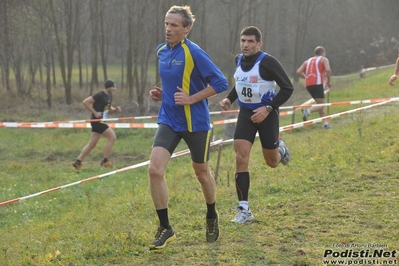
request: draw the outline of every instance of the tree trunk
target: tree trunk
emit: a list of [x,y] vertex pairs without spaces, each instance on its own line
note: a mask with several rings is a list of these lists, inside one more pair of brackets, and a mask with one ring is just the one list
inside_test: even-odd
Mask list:
[[52,101],[51,82],[51,62],[47,51],[46,56],[46,61],[45,65],[46,73],[46,84],[45,89],[46,87],[47,105],[48,109],[51,109],[52,107]]
[[298,20],[295,40],[294,45],[294,52],[293,71],[294,83],[297,83],[299,81],[299,77],[296,72],[296,69],[300,66],[302,62],[301,57],[302,59],[303,50],[306,38],[305,38],[308,32],[307,29],[308,23],[311,17],[314,10],[319,3],[320,2],[312,2],[308,0],[304,1],[298,1]]
[[[60,35],[58,22],[56,13],[54,7],[53,0],[50,0],[50,5],[52,16],[52,21],[54,29],[54,32],[58,57],[59,61],[60,70],[64,86],[66,99],[68,98],[67,91],[67,87],[68,87],[67,83],[66,66],[65,59],[63,41],[62,43],[62,38]],[[66,102],[68,103],[67,99]]]
[[56,88],[57,84],[56,77],[55,65],[54,54],[54,49],[52,48],[50,52],[51,60],[52,75],[53,83],[54,88]]
[[8,0],[2,0],[1,2],[0,11],[2,24],[1,28],[2,36],[0,40],[2,43],[3,48],[2,59],[3,64],[4,81],[6,89],[7,92],[11,93],[10,74],[10,62],[11,48],[10,44],[9,27]]
[[82,89],[83,87],[83,76],[82,59],[81,46],[79,43],[78,54],[78,60],[79,76],[79,88]]
[[126,63],[127,65],[126,75],[128,91],[128,97],[129,101],[132,101],[134,96],[133,93],[133,78],[132,74],[133,68],[133,49],[134,37],[133,32],[134,28],[133,21],[133,17],[132,15],[134,11],[133,3],[129,1],[128,5],[128,9],[130,14],[128,18],[128,46]]
[[106,14],[104,14],[102,7],[100,10],[99,18],[100,22],[99,24],[100,28],[100,38],[99,44],[103,73],[104,80],[108,80],[107,67],[108,48],[108,44],[106,40],[106,35],[108,35],[104,25],[104,19],[108,19]]
[[91,47],[92,55],[92,71],[90,91],[90,95],[92,95],[94,91],[94,86],[98,87],[99,83],[98,78],[98,74],[97,70],[98,66],[98,28],[99,30],[98,21],[98,16],[99,12],[98,11],[98,7],[99,5],[97,0],[93,0],[92,3],[91,7],[92,29]]

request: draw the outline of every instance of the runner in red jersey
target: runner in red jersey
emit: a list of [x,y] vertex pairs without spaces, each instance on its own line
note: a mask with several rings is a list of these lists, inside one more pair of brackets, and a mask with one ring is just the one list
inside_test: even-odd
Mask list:
[[[316,47],[314,52],[315,56],[307,60],[298,68],[297,72],[299,76],[305,79],[306,88],[311,96],[315,100],[317,104],[321,104],[325,102],[324,86],[331,87],[330,79],[331,75],[331,69],[329,64],[329,60],[325,56],[326,52],[323,46]],[[313,112],[318,112],[321,117],[325,116],[324,107],[322,106],[319,106],[308,109],[302,109],[303,115],[303,120],[306,121],[308,116]],[[329,128],[329,125],[327,121],[323,121],[324,128]]]

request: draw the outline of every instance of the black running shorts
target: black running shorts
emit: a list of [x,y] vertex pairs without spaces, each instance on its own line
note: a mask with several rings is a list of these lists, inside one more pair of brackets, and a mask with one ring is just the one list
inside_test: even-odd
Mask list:
[[310,86],[306,87],[307,90],[314,100],[315,99],[324,99],[325,97],[324,90],[324,86],[322,85],[312,85],[314,86]]
[[211,130],[207,131],[189,132],[188,131],[182,132],[176,132],[167,125],[163,124],[159,124],[154,140],[153,147],[162,147],[169,151],[171,156],[182,138],[187,145],[190,151],[192,161],[196,163],[206,163],[209,159],[209,152],[210,142]]
[[253,144],[255,139],[256,134],[258,131],[262,148],[267,149],[276,149],[279,145],[278,141],[279,139],[279,113],[277,110],[273,110],[261,123],[256,123],[252,122],[251,117],[254,114],[252,110],[245,109],[241,107],[239,113],[235,132],[234,136],[234,140],[239,139],[247,140]]
[[91,122],[91,124],[92,130],[90,131],[95,132],[101,134],[110,127],[107,124],[99,122]]

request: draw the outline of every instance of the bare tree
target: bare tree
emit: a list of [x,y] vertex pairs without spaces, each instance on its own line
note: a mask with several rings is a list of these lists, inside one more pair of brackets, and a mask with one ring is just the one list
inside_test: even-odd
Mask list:
[[[144,114],[145,109],[146,111],[146,106],[144,102],[145,93],[147,90],[148,85],[147,82],[149,62],[150,57],[154,52],[156,44],[154,42],[152,36],[145,33],[150,31],[155,25],[148,23],[145,18],[148,13],[152,13],[154,11],[145,5],[146,0],[140,0],[136,8],[139,12],[138,11],[138,16],[135,17],[137,27],[134,28],[134,36],[139,39],[134,44],[134,56],[133,54],[134,67],[133,78],[134,76],[136,90],[137,94],[137,101],[140,108],[140,114]],[[153,43],[153,45],[140,45],[143,43]]]
[[[246,1],[228,0],[164,0],[160,1],[128,0],[92,0],[88,1],[72,0],[0,0],[0,45],[1,89],[21,97],[30,96],[39,69],[42,87],[46,87],[48,107],[51,107],[52,88],[56,86],[56,71],[61,74],[66,104],[72,103],[72,80],[79,80],[76,85],[83,87],[84,69],[86,76],[86,86],[90,86],[90,94],[99,83],[99,74],[97,69],[101,64],[104,80],[109,77],[111,64],[120,66],[121,89],[127,88],[128,100],[137,104],[142,114],[150,104],[145,96],[146,92],[154,83],[160,85],[155,49],[156,45],[164,42],[163,23],[165,12],[173,5],[190,5],[197,18],[194,28],[188,37],[205,49],[233,85],[234,57],[239,51],[239,31],[250,24],[257,26],[263,31],[264,51],[277,56],[287,70],[297,80],[295,71],[305,58],[311,54],[315,46],[320,45],[326,46],[334,74],[346,73],[359,70],[360,65],[377,66],[391,62],[396,55],[399,42],[399,33],[390,26],[397,22],[398,5],[393,1],[355,0],[330,1],[326,0],[250,0]],[[73,78],[75,60],[80,75]]]
[[292,75],[294,76],[294,82],[298,82],[299,78],[295,71],[297,67],[301,64],[303,49],[305,43],[305,39],[308,33],[308,23],[316,6],[320,4],[320,1],[305,0],[302,0],[295,2],[297,5],[297,14],[298,18],[297,22],[295,39],[294,44],[294,52],[293,71]]
[[134,16],[134,3],[132,2],[128,2],[128,12],[129,10],[128,19],[128,46],[126,63],[127,67],[126,72],[126,80],[128,89],[129,97],[128,95],[129,101],[133,101],[133,59],[134,41],[135,43],[134,34],[134,26],[135,28],[133,16]]
[[[116,33],[117,22],[120,18],[117,16],[109,16],[109,11],[116,10],[116,3],[106,1],[104,2],[101,1],[100,4],[101,4],[99,12],[100,12],[99,17],[99,49],[101,57],[101,61],[102,65],[104,80],[108,79],[107,67],[108,63],[108,59],[109,51],[113,42],[115,31]],[[118,10],[118,12],[123,12],[123,10]]]
[[17,95],[20,97],[26,97],[25,78],[27,74],[24,69],[25,63],[26,57],[27,59],[28,50],[25,44],[27,43],[27,39],[29,35],[29,24],[25,18],[26,17],[22,14],[26,14],[26,8],[23,4],[13,5],[13,13],[14,13],[19,15],[13,16],[13,23],[11,23],[11,37],[13,42],[10,50],[11,60],[11,65],[14,73],[16,89],[17,89]]
[[[52,63],[52,58],[51,54],[53,53],[53,44],[50,33],[52,29],[51,28],[49,17],[43,14],[40,16],[41,28],[41,43],[43,48],[44,54],[44,63],[46,75],[45,89],[46,91],[46,101],[48,109],[52,109],[52,100],[53,102],[52,95],[51,77]],[[45,5],[45,11],[42,13],[48,13],[46,12],[49,8],[49,4],[47,2]]]
[[77,32],[76,28],[78,23],[77,20],[80,11],[79,0],[64,0],[60,2],[62,6],[56,9],[54,7],[54,0],[49,0],[52,17],[51,17],[53,26],[59,62],[60,69],[65,92],[65,99],[67,104],[72,104],[72,70],[74,58],[74,49],[76,42]]
[[[246,16],[248,14],[249,10],[245,1],[239,1],[239,2],[232,0],[221,0],[224,5],[224,10],[228,11],[224,15],[226,19],[228,27],[228,34],[229,32],[228,39],[228,55],[229,65],[226,76],[229,82],[230,87],[232,87],[232,81],[233,73],[235,69],[234,63],[234,58],[237,53],[236,47],[237,47],[239,40],[239,35],[241,28],[243,24],[243,20]],[[235,6],[233,2],[237,4]]]
[[11,51],[10,47],[9,24],[9,13],[8,8],[9,4],[7,3],[11,0],[0,0],[0,15],[1,19],[0,28],[2,34],[2,38],[0,38],[1,52],[0,50],[1,56],[2,67],[3,73],[3,78],[4,78],[3,82],[5,85],[7,92],[11,92],[10,77],[10,71],[9,73],[10,65],[10,59]]
[[91,69],[92,73],[91,74],[90,95],[93,94],[94,88],[94,86],[98,86],[99,85],[98,76],[98,45],[99,23],[99,1],[96,0],[92,0],[91,3],[90,11],[91,21],[91,50],[92,60]]
[[[30,24],[34,28],[29,32],[37,32],[37,35],[31,34],[31,39],[30,44],[29,55],[34,54],[37,56],[30,58],[29,63],[30,65],[36,64],[40,71],[39,103],[40,106],[41,97],[40,92],[42,85],[43,87],[41,65],[43,62],[45,69],[46,81],[45,83],[47,108],[50,109],[52,108],[52,99],[51,76],[51,55],[53,47],[53,43],[51,39],[51,33],[52,29],[49,17],[49,2],[35,1],[29,1],[27,0],[23,2],[29,7],[30,13],[36,12],[37,16],[28,16]],[[30,68],[32,82],[31,83],[32,86],[35,82],[34,77],[34,69]],[[43,54],[44,56],[44,64],[43,61]],[[30,93],[30,88],[27,92]],[[34,40],[33,37],[37,37]]]

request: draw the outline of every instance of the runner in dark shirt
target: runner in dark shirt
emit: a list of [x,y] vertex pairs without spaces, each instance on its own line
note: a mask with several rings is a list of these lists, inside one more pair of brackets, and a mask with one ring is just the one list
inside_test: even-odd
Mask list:
[[[104,149],[103,158],[101,162],[101,166],[111,168],[113,164],[109,161],[109,157],[113,146],[116,140],[116,136],[113,130],[106,123],[100,122],[91,122],[92,129],[91,132],[91,137],[89,143],[84,147],[76,160],[72,165],[77,169],[82,169],[82,162],[85,158],[97,144],[102,135],[107,138],[107,142]],[[91,119],[106,119],[109,113],[121,112],[121,107],[112,107],[112,93],[116,91],[116,87],[115,82],[111,80],[107,80],[104,85],[103,90],[93,95],[88,97],[83,101],[83,105],[91,112]]]

